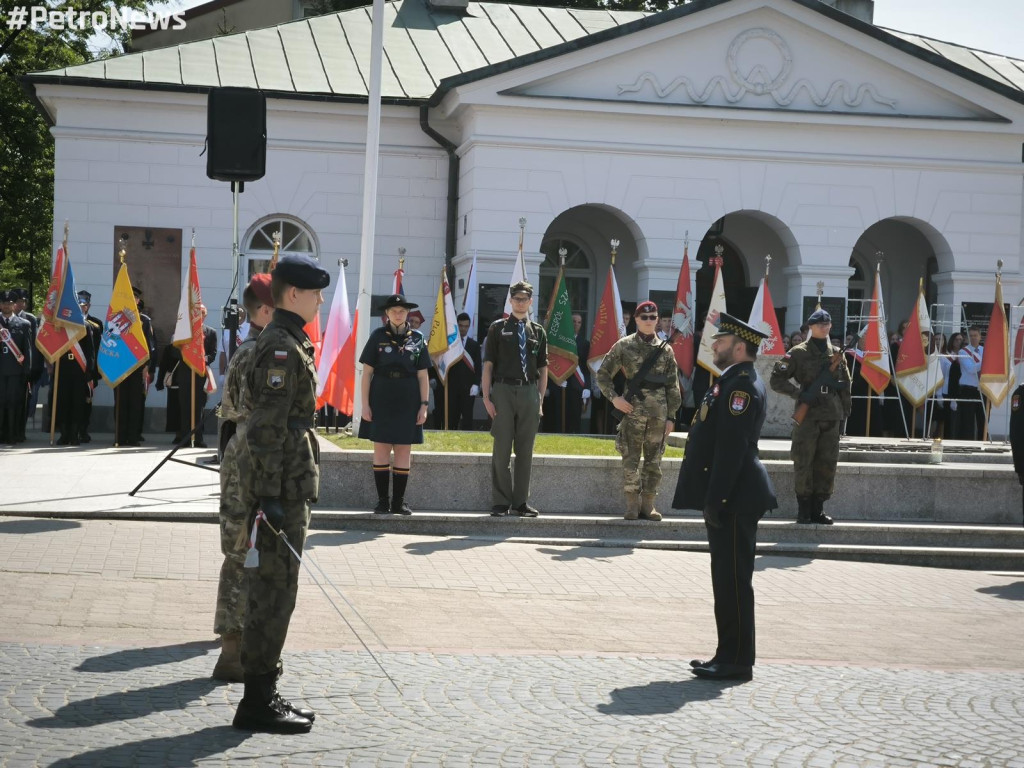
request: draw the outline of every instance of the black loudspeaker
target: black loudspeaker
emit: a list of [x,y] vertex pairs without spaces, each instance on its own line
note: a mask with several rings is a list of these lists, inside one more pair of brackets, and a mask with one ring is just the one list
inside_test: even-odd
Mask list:
[[266,152],[266,97],[262,91],[240,88],[213,88],[208,96],[207,175],[210,179],[233,182],[255,181],[265,176]]

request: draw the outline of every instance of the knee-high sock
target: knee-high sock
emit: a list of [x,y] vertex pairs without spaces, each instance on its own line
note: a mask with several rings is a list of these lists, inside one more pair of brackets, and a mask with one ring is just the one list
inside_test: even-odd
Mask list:
[[404,499],[409,476],[410,468],[400,468],[395,466],[392,473],[393,483],[393,497],[397,499]]
[[389,484],[390,464],[378,465],[373,465],[374,479],[378,496],[380,499],[388,499],[389,495]]

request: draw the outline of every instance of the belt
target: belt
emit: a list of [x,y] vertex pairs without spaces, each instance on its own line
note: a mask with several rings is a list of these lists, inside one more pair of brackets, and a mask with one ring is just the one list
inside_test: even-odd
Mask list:
[[382,371],[378,374],[385,378],[398,379],[411,378],[415,375],[413,374],[402,371]]
[[510,378],[496,377],[493,382],[513,386],[525,386],[534,384],[535,382],[519,378]]
[[303,420],[293,420],[289,419],[287,423],[287,428],[291,430],[308,430],[313,429],[315,425],[313,421]]

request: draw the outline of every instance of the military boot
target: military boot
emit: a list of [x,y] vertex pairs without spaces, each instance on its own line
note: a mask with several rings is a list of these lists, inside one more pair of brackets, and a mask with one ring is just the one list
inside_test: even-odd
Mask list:
[[827,497],[819,495],[812,498],[813,507],[812,508],[812,522],[823,525],[832,525],[834,521],[832,518],[823,512],[823,506]]
[[378,498],[378,502],[374,510],[374,514],[389,514],[391,511],[389,496],[382,496]]
[[624,519],[629,520],[635,520],[639,518],[640,510],[640,494],[636,492],[625,492],[626,502],[626,511]]
[[276,688],[277,670],[263,675],[245,675],[245,692],[234,717],[233,724],[236,729],[258,732],[287,734],[306,733],[311,730],[312,723],[309,719],[300,716],[287,707],[277,693]]
[[221,636],[222,648],[211,677],[217,681],[233,682],[244,682],[244,673],[241,665],[240,656],[241,633],[227,633]]
[[813,517],[814,506],[812,497],[797,497],[798,507],[798,511],[797,524],[810,524],[814,522]]
[[649,494],[645,493],[641,495],[640,517],[647,520],[656,521],[662,520],[662,516],[654,507],[656,494]]
[[[287,709],[299,716],[307,719],[311,722],[315,722],[315,711],[309,708],[296,706],[286,699],[281,696],[280,693],[275,691],[275,694],[283,706]],[[279,664],[276,674],[275,681],[279,680],[283,672],[283,666]]]

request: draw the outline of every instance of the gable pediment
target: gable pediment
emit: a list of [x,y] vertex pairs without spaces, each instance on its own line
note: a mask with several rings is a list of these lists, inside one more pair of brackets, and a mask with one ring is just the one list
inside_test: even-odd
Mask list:
[[500,93],[529,97],[647,104],[684,108],[721,108],[956,120],[1006,121],[1004,117],[954,92],[961,84],[953,74],[935,69],[932,78],[909,72],[897,63],[903,54],[884,48],[885,59],[864,50],[862,33],[846,28],[827,33],[771,6],[763,6],[695,28],[680,19],[678,32],[554,73],[502,89]]

